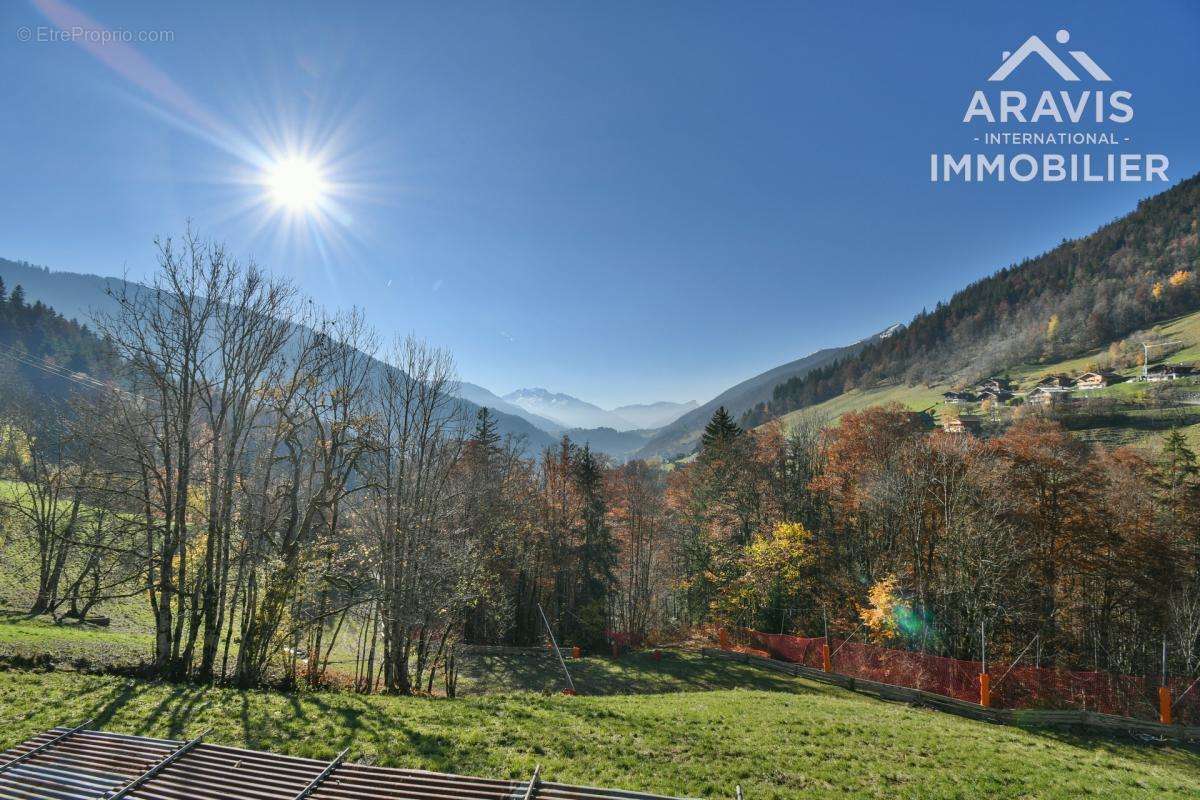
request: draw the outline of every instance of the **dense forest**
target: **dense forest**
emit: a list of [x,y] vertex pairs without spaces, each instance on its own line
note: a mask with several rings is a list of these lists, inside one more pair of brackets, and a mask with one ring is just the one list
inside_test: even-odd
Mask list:
[[[357,313],[326,313],[285,282],[229,257],[220,246],[189,237],[159,243],[159,273],[150,287],[128,287],[86,341],[103,358],[112,383],[79,387],[63,405],[48,405],[34,392],[6,398],[0,409],[0,537],[6,553],[26,552],[33,613],[84,618],[111,599],[133,598],[148,605],[155,630],[145,669],[157,677],[241,685],[336,685],[363,692],[456,692],[455,647],[462,642],[535,646],[546,640],[544,617],[561,643],[595,649],[731,625],[819,636],[824,630],[932,653],[976,658],[986,629],[990,659],[1012,658],[1037,639],[1041,664],[1146,674],[1158,670],[1165,642],[1172,674],[1194,674],[1200,664],[1200,475],[1196,456],[1176,431],[1155,451],[1087,446],[1033,408],[1021,408],[1012,426],[988,440],[930,431],[925,416],[891,406],[846,415],[835,426],[810,415],[784,432],[776,423],[745,430],[722,406],[708,422],[695,460],[672,465],[640,460],[618,466],[566,437],[531,458],[513,437],[502,437],[486,408],[467,418],[455,397],[451,356],[410,337],[383,344]],[[330,663],[334,645],[354,642],[352,665]],[[32,314],[10,295],[4,313]],[[45,309],[46,326],[74,330]]]
[[0,380],[7,395],[16,392],[35,392],[44,398],[65,399],[74,383],[70,373],[84,372],[94,376],[103,375],[109,350],[104,342],[85,326],[65,318],[41,302],[28,303],[22,286],[16,285],[9,289],[0,274]]
[[831,398],[855,388],[870,388],[886,383],[927,384],[965,382],[1019,364],[1078,356],[1161,321],[1200,308],[1200,282],[1194,278],[1200,267],[1200,176],[1194,176],[1165,192],[1142,202],[1134,212],[1077,241],[1065,241],[1052,251],[1004,269],[961,290],[947,302],[916,316],[906,328],[863,349],[859,354],[776,386],[771,400],[746,413],[745,422],[752,425]]

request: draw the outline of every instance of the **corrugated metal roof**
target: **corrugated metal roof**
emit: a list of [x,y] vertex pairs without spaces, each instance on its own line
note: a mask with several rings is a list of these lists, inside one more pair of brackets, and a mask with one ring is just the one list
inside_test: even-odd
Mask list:
[[546,800],[663,800],[661,795],[543,782],[536,775],[529,781],[498,780],[416,770],[386,768],[343,762],[344,752],[332,761],[299,758],[205,743],[200,738],[184,741],[149,738],[80,728],[57,727],[0,754],[0,800],[293,800]]

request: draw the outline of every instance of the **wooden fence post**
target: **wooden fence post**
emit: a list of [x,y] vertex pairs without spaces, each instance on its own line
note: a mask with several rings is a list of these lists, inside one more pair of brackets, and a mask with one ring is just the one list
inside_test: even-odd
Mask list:
[[1158,688],[1160,722],[1166,725],[1172,724],[1172,713],[1170,691],[1168,687],[1164,686]]
[[823,671],[827,673],[832,672],[831,655],[827,640],[822,646]]
[[719,632],[719,647],[723,650],[729,650],[730,646],[728,632],[722,628]]
[[986,708],[990,707],[990,675],[987,673],[982,673],[979,675],[980,695],[980,705]]

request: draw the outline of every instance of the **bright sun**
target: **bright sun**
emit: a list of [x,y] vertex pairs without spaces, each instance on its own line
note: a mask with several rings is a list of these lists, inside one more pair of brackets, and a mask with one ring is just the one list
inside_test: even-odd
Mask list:
[[302,158],[292,157],[278,161],[270,167],[266,175],[266,184],[275,202],[281,206],[294,211],[307,211],[315,209],[322,201],[326,189],[320,168],[316,163]]

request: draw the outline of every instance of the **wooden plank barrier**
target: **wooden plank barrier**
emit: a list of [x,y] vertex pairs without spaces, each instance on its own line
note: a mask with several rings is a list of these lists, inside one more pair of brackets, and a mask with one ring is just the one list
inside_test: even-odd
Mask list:
[[548,647],[543,645],[527,646],[482,645],[474,644],[457,644],[455,650],[460,653],[476,655],[518,655],[547,656],[552,655]]

